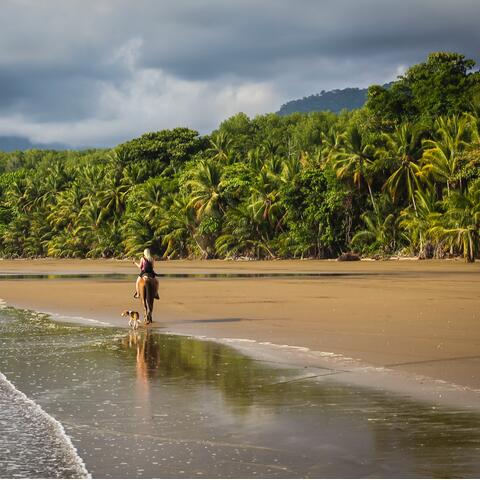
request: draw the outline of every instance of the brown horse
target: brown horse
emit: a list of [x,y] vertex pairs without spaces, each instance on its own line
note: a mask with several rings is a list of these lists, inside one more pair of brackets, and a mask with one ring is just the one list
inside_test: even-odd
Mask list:
[[153,310],[155,295],[156,290],[155,279],[147,275],[143,275],[139,282],[139,293],[142,304],[144,308],[144,323],[147,324],[152,323],[153,319],[152,318]]

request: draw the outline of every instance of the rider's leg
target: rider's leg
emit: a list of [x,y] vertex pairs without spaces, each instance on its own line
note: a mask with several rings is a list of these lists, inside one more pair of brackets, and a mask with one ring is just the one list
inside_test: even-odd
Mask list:
[[138,276],[136,282],[134,298],[138,298],[139,296],[139,286],[140,278],[142,277]]

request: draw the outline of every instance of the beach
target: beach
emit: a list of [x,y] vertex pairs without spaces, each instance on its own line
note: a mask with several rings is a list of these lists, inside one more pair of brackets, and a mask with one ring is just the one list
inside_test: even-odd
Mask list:
[[0,426],[9,433],[0,442],[0,476],[30,478],[352,478],[365,477],[398,478],[477,478],[480,467],[477,453],[480,445],[479,330],[479,266],[455,262],[394,261],[344,263],[321,261],[235,262],[213,261],[157,262],[161,300],[155,303],[153,324],[133,332],[120,314],[125,309],[142,310],[133,295],[136,270],[132,262],[104,260],[4,260],[0,262],[0,338],[2,345],[0,360]]
[[[480,389],[480,263],[468,264],[461,261],[389,261],[336,262],[332,261],[177,261],[157,262],[156,269],[164,277],[160,278],[160,301],[155,304],[153,327],[176,334],[203,336],[214,339],[238,339],[304,348],[310,351],[332,353],[370,365],[443,381],[474,390]],[[0,262],[0,297],[10,306],[57,314],[99,320],[115,326],[126,326],[126,320],[119,315],[125,309],[141,310],[139,301],[133,298],[136,269],[131,261],[99,260],[41,260],[4,260]],[[289,362],[295,363],[296,355],[288,355]],[[298,364],[305,362],[298,355]]]

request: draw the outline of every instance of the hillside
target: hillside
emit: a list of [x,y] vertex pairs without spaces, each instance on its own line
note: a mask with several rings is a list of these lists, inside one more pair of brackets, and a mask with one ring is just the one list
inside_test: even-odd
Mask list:
[[15,136],[0,136],[0,151],[8,152],[17,151],[23,151],[32,149],[45,150],[65,150],[69,148],[61,143],[44,143],[46,144],[32,143],[27,137]]
[[303,112],[301,113],[316,111],[331,111],[337,113],[344,109],[351,110],[361,108],[365,103],[368,89],[349,88],[327,91],[323,91],[319,94],[312,95],[304,98],[290,101],[282,105],[280,109],[277,113],[281,115],[286,115],[297,112]]

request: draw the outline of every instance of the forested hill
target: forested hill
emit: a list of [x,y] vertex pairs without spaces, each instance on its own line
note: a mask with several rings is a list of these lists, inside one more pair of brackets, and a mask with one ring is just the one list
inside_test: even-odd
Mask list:
[[329,111],[337,113],[344,109],[351,110],[360,108],[366,103],[368,89],[349,88],[327,91],[323,91],[319,94],[312,95],[304,98],[290,101],[282,105],[280,109],[277,113],[281,115],[287,115],[298,112],[305,113],[319,111]]
[[9,152],[20,150],[28,150],[32,149],[45,150],[66,150],[69,148],[67,146],[61,143],[42,143],[44,144],[32,143],[27,137],[15,136],[0,136],[0,151]]

